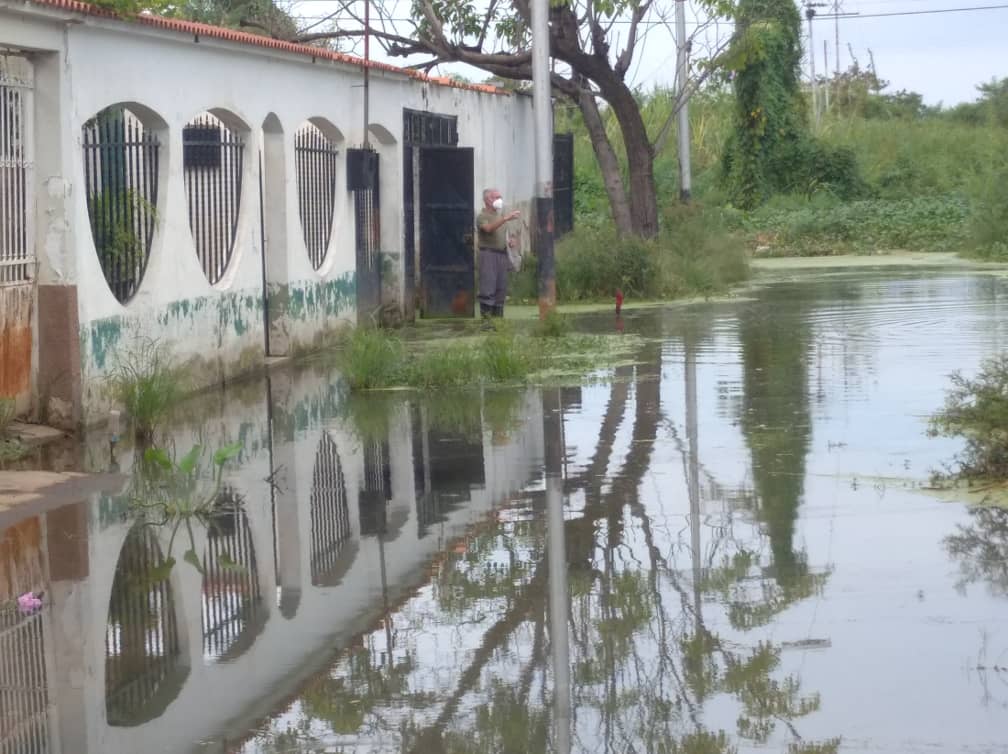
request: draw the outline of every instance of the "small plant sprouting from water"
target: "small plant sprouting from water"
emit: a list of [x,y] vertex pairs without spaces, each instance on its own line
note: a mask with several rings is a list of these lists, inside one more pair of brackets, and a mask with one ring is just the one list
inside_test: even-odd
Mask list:
[[555,309],[547,313],[545,318],[537,322],[532,333],[538,337],[561,337],[570,333],[570,321],[562,314]]
[[[164,579],[177,562],[172,554],[176,538],[183,527],[188,539],[188,547],[182,558],[202,574],[204,569],[195,550],[194,523],[205,528],[212,527],[215,517],[241,506],[241,497],[227,494],[223,484],[223,471],[228,462],[237,457],[242,451],[241,442],[222,447],[213,453],[211,461],[211,479],[208,485],[199,467],[204,448],[196,444],[180,461],[175,461],[164,449],[157,447],[148,448],[143,454],[130,497],[130,511],[143,526],[172,529],[164,559],[157,570],[157,580]],[[241,567],[226,553],[222,553],[219,563],[222,568],[241,571]]]
[[958,437],[965,440],[965,449],[955,458],[953,470],[945,474],[936,474],[933,479],[935,483],[959,481],[997,483],[1008,481],[1008,353],[984,361],[976,378],[970,379],[957,372],[951,376],[952,386],[947,395],[944,407],[931,418],[928,430],[929,436]]
[[108,388],[111,398],[124,407],[131,421],[135,437],[142,442],[151,442],[158,426],[181,398],[185,392],[180,371],[172,365],[170,350],[156,339],[141,338],[119,355],[108,379]]
[[7,437],[7,431],[10,425],[16,417],[16,405],[14,399],[0,396],[0,462],[17,460],[25,454],[26,448],[20,441],[14,438]]

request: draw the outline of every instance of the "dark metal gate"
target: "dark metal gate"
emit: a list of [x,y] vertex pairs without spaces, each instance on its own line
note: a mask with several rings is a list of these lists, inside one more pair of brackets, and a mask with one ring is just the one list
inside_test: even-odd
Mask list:
[[474,255],[474,154],[471,148],[422,147],[419,151],[419,227],[421,314],[425,317],[474,317],[475,260]]
[[553,188],[554,212],[554,238],[558,238],[572,230],[574,214],[573,199],[574,158],[573,141],[573,134],[555,134],[554,141]]
[[351,149],[347,154],[348,190],[353,191],[355,220],[356,277],[358,324],[376,324],[378,311],[381,304],[381,273],[380,190],[378,152],[368,149]]
[[417,283],[420,266],[418,220],[419,185],[418,180],[420,147],[456,147],[458,142],[457,117],[429,112],[403,109],[403,200],[404,222],[404,284],[406,293],[404,311],[405,318],[412,320],[417,306],[423,306],[418,296],[419,290]]

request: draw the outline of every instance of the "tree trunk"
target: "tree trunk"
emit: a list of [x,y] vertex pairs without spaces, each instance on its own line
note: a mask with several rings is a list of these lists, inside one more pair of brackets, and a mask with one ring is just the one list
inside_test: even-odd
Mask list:
[[620,79],[601,82],[599,82],[601,96],[609,103],[620,126],[626,151],[629,180],[629,199],[632,233],[645,239],[655,237],[659,229],[656,191],[653,168],[654,154],[638,104],[629,88]]
[[594,96],[591,92],[582,89],[578,94],[577,101],[590,137],[595,155],[601,171],[615,226],[620,236],[633,235],[634,225],[618,158],[609,139]]

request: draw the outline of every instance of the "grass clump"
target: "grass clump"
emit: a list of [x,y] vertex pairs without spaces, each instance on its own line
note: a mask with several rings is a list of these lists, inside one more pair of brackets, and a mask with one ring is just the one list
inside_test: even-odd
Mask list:
[[1003,354],[984,361],[976,377],[970,380],[959,373],[952,374],[952,386],[947,395],[944,407],[931,418],[928,430],[929,436],[957,437],[965,439],[965,448],[955,459],[953,468],[947,474],[935,474],[934,482],[953,481],[1000,483],[1008,481],[1008,354]]
[[139,339],[135,344],[117,355],[116,362],[108,379],[108,391],[112,399],[124,408],[131,422],[134,435],[141,442],[152,441],[157,428],[186,393],[183,377],[179,369],[173,365],[169,349],[155,339]]
[[[440,341],[423,341],[407,342],[397,335],[386,331],[358,329],[348,335],[335,360],[352,391],[401,387],[426,389],[447,387],[460,388],[499,384],[522,384],[548,372],[554,374],[584,373],[618,360],[626,349],[634,345],[635,339],[629,337],[576,335],[543,337],[513,331],[507,325],[500,325],[496,331],[486,336],[473,336],[444,343]],[[612,338],[618,338],[621,347],[613,347]],[[357,358],[362,354],[368,355],[367,359]]]

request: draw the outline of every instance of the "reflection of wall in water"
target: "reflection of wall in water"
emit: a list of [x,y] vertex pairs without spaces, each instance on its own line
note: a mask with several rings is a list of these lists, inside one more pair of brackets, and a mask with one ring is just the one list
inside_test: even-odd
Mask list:
[[266,617],[265,607],[262,603],[257,561],[248,518],[241,506],[242,500],[233,489],[225,489],[218,500],[222,507],[210,522],[204,560],[202,624],[204,657],[209,660],[231,660],[247,650],[261,629]]
[[171,568],[167,567],[158,542],[149,528],[138,524],[129,533],[124,541],[116,568],[109,604],[105,641],[105,706],[109,724],[123,726],[137,725],[159,716],[177,694],[186,675],[173,590],[169,579]]
[[357,550],[356,543],[351,540],[352,533],[345,480],[337,446],[328,433],[323,433],[317,449],[310,500],[311,562],[311,578],[313,586],[336,586],[352,562]]
[[461,506],[470,502],[472,488],[485,486],[484,452],[482,432],[477,433],[475,439],[460,433],[451,433],[425,425],[421,407],[414,407],[414,481],[416,492],[418,531],[420,537],[426,536],[429,527],[446,520],[447,515]]

